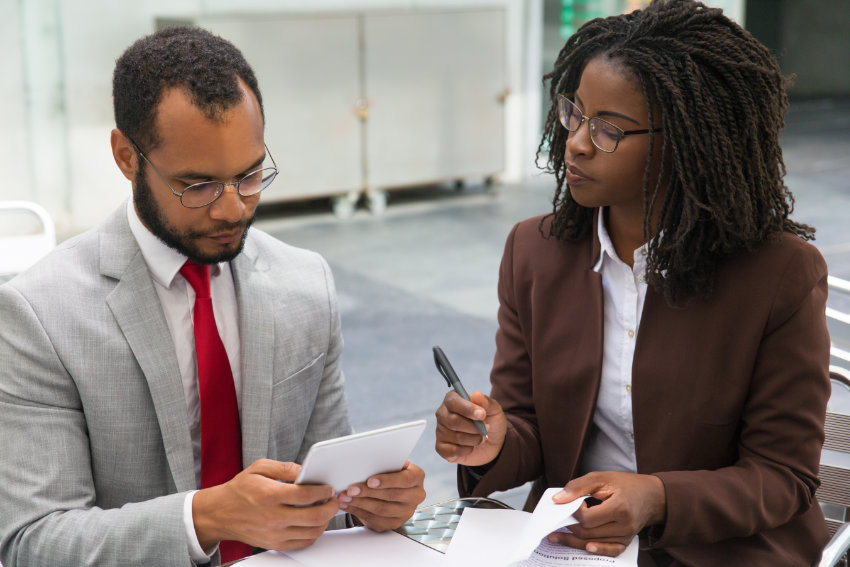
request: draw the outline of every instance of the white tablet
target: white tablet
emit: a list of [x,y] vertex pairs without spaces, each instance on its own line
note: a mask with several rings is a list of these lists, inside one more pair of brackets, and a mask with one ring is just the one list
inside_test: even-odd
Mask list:
[[345,490],[353,483],[364,482],[372,475],[401,470],[425,428],[425,419],[350,435],[315,443],[308,452],[295,484],[323,484],[332,486],[337,492]]

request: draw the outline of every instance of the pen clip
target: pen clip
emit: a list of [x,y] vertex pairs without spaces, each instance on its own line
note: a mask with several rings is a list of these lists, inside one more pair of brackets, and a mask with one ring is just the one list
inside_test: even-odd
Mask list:
[[433,350],[434,361],[437,368],[440,373],[444,378],[448,386],[452,387],[451,381],[443,365],[448,362],[442,350],[439,346],[434,346],[432,350]]

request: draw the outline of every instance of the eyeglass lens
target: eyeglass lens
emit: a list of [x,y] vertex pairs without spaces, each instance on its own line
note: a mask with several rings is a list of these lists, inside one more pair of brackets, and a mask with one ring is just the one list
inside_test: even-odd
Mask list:
[[[597,117],[591,117],[587,119],[592,142],[601,150],[607,152],[613,152],[616,148],[619,141],[623,136],[622,130],[610,123]],[[583,120],[582,112],[574,103],[564,96],[559,96],[559,118],[562,126],[570,132],[574,132],[578,130]]]
[[[182,204],[187,207],[201,207],[212,203],[223,192],[225,185],[219,182],[211,181],[191,185],[184,190],[181,197]],[[246,197],[254,195],[266,188],[273,181],[278,171],[274,168],[266,168],[249,173],[235,184],[239,194]]]

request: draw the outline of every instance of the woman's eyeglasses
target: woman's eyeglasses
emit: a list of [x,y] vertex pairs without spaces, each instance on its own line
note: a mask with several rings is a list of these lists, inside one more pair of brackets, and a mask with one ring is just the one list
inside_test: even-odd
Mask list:
[[584,121],[587,121],[591,140],[596,147],[603,152],[610,153],[615,151],[621,139],[628,135],[660,132],[661,128],[629,130],[625,131],[613,124],[599,117],[586,117],[579,107],[563,94],[558,94],[558,110],[560,122],[564,128],[570,132],[576,132]]

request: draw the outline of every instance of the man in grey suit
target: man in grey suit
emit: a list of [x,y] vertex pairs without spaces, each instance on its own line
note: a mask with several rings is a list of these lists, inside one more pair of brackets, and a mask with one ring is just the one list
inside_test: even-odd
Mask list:
[[[5,565],[180,565],[218,563],[220,541],[277,550],[308,546],[331,524],[358,523],[379,531],[399,527],[424,498],[423,471],[411,463],[397,473],[378,475],[335,496],[332,487],[293,485],[304,453],[314,442],[350,432],[340,364],[342,341],[333,280],[326,262],[317,254],[288,246],[250,227],[261,192],[278,172],[264,140],[262,101],[254,74],[235,46],[199,29],[170,28],[135,42],[116,63],[113,87],[117,128],[111,134],[112,155],[124,176],[132,182],[133,197],[96,228],[64,243],[36,266],[0,288],[0,558]],[[205,485],[206,457],[219,447],[204,440],[231,409],[206,411],[205,391],[198,318],[205,295],[183,272],[188,258],[209,279],[212,331],[227,355],[214,371],[224,373],[236,430],[236,472],[217,485]],[[333,518],[340,508],[350,514]]]

